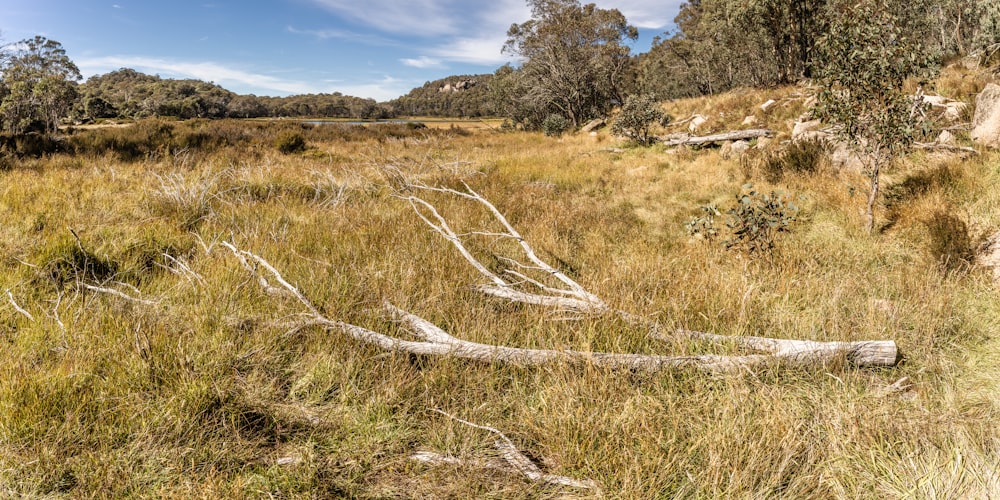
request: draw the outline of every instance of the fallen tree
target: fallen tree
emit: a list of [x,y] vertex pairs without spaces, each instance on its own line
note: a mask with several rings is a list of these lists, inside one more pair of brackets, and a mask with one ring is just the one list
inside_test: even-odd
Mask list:
[[[491,283],[475,287],[481,293],[508,301],[550,307],[567,320],[611,314],[648,329],[652,337],[661,340],[694,340],[711,344],[726,344],[761,351],[766,354],[669,356],[661,355],[522,348],[471,342],[454,336],[421,317],[384,302],[383,311],[403,323],[417,340],[402,339],[327,317],[297,288],[291,284],[266,259],[226,242],[222,242],[257,279],[262,288],[269,293],[294,298],[305,308],[306,324],[320,326],[341,332],[357,341],[374,345],[385,350],[427,356],[451,356],[480,362],[537,365],[559,362],[586,363],[601,367],[645,371],[658,371],[690,367],[715,372],[729,372],[771,364],[809,366],[843,359],[857,367],[894,366],[900,357],[894,341],[819,342],[758,337],[728,336],[680,330],[671,335],[665,334],[657,323],[614,308],[561,271],[542,260],[529,244],[494,205],[466,185],[463,191],[412,183],[407,186],[411,191],[424,190],[458,196],[485,206],[504,229],[500,232],[456,233],[436,208],[424,199],[414,195],[403,196],[427,225],[451,242],[463,257]],[[510,267],[501,273],[493,272],[469,251],[463,238],[479,235],[516,242],[525,256],[526,262],[506,257],[499,257]],[[529,273],[540,274],[545,277],[533,278]]]
[[770,137],[774,135],[774,131],[769,129],[748,129],[703,136],[693,136],[686,134],[674,134],[659,139],[663,145],[670,147],[684,145],[700,145],[714,143],[720,143],[728,141],[747,140],[764,137]]

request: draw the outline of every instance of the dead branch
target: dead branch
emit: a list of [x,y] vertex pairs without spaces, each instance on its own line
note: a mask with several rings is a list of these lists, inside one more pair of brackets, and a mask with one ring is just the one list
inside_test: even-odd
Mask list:
[[435,411],[465,425],[490,432],[499,437],[494,444],[501,456],[502,460],[464,460],[456,457],[425,451],[412,454],[410,459],[433,465],[470,465],[483,468],[490,468],[511,471],[521,474],[533,481],[551,485],[593,490],[600,494],[600,489],[596,482],[589,480],[577,480],[570,477],[546,474],[526,456],[518,450],[511,440],[503,433],[495,428],[477,424],[458,418],[443,411],[435,409]]
[[[464,191],[429,186],[419,183],[408,183],[408,187],[420,190],[446,193],[476,202],[485,207],[504,228],[504,232],[496,233],[477,232],[470,235],[488,236],[515,241],[521,248],[527,262],[511,259],[504,260],[523,272],[513,269],[506,270],[502,276],[492,271],[469,251],[460,235],[451,229],[444,217],[428,202],[414,195],[405,197],[420,218],[435,231],[451,242],[463,257],[482,275],[493,283],[475,287],[482,293],[513,301],[546,306],[569,312],[588,315],[602,314],[610,309],[599,297],[590,293],[581,285],[561,271],[540,259],[531,246],[496,207],[466,184]],[[534,271],[553,278],[562,284],[555,286],[550,286],[530,277],[525,272]],[[538,291],[527,292],[520,286],[527,284]]]
[[662,144],[669,147],[684,145],[697,145],[713,143],[719,143],[729,141],[746,140],[763,137],[770,137],[774,135],[774,131],[769,129],[750,129],[746,130],[740,130],[705,136],[691,136],[687,134],[674,134],[662,139]]
[[82,282],[78,282],[78,286],[91,291],[115,296],[129,301],[147,305],[155,305],[159,302],[134,297],[115,289],[90,285]]
[[[537,257],[530,246],[495,206],[466,185],[466,192],[411,183],[410,188],[447,193],[473,200],[487,207],[508,232],[500,235],[516,239],[533,265],[529,266],[510,259],[518,267],[543,271],[564,283],[561,288],[551,287],[515,271],[506,271],[520,281],[507,280],[492,272],[469,251],[459,234],[452,230],[445,219],[429,202],[412,195],[407,198],[420,218],[452,243],[466,260],[483,275],[493,281],[494,285],[481,285],[476,288],[483,293],[512,301],[552,307],[586,316],[596,316],[609,313],[620,317],[631,324],[647,328],[653,338],[667,341],[658,324],[622,310],[609,307],[603,300]],[[895,342],[890,340],[846,342],[822,342],[746,336],[727,336],[683,330],[677,332],[680,338],[718,344],[734,344],[739,347],[766,352],[768,356],[707,356],[681,357],[586,353],[558,351],[560,357],[586,357],[592,362],[614,366],[659,365],[665,363],[671,366],[696,365],[718,371],[747,368],[770,362],[804,366],[819,364],[845,358],[852,364],[859,367],[893,366],[901,359]],[[483,347],[455,339],[442,331],[430,332],[431,325],[421,325],[418,321],[403,317],[416,331],[440,342],[458,345],[465,351],[475,351]],[[524,354],[510,347],[493,347],[495,355],[520,359]],[[551,355],[542,351],[533,351],[529,357],[540,360]],[[529,293],[517,288],[527,283],[542,292]],[[434,218],[434,222],[422,212],[421,208]]]
[[[736,356],[703,355],[689,356],[668,356],[564,350],[529,349],[476,343],[454,337],[430,322],[387,303],[382,306],[388,313],[409,326],[411,333],[423,340],[419,341],[404,340],[341,321],[328,318],[297,288],[291,284],[266,260],[250,252],[238,249],[230,243],[223,242],[240,260],[246,269],[255,275],[262,287],[270,293],[294,298],[306,308],[306,323],[338,331],[359,342],[374,345],[384,350],[426,356],[448,356],[486,363],[499,363],[534,366],[561,362],[574,363],[587,363],[598,367],[653,372],[674,369],[693,368],[713,372],[731,372],[772,363],[772,357],[758,355]],[[262,272],[266,272],[279,286],[272,286]]]
[[979,154],[976,149],[969,147],[959,146],[937,142],[926,143],[918,142],[914,142],[914,148],[933,151],[944,151],[958,153],[962,154],[977,155]]
[[6,291],[8,298],[9,302],[15,310],[15,311],[29,319],[29,320],[34,321],[34,317],[26,310],[19,305],[15,300],[11,291],[8,288]]

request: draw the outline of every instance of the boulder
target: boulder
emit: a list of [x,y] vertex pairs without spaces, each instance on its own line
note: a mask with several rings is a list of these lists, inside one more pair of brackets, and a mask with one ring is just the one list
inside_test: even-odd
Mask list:
[[834,168],[850,170],[860,172],[864,171],[864,163],[859,154],[852,149],[845,143],[838,142],[833,145],[833,151],[831,154],[831,162]]
[[807,121],[799,121],[794,124],[791,137],[793,141],[807,140],[816,138],[814,132],[821,133],[820,129],[822,125],[821,120],[811,120]]
[[724,159],[728,159],[734,157],[739,157],[745,154],[749,150],[751,146],[749,142],[745,140],[739,140],[737,141],[726,141],[720,149],[720,156]]
[[744,126],[751,126],[756,125],[758,121],[755,115],[750,115],[746,116],[742,122],[743,127]]
[[760,105],[760,109],[765,113],[770,109],[778,102],[773,99],[771,99]]
[[936,140],[937,144],[954,145],[956,141],[955,136],[949,130],[943,130],[939,135]]
[[705,124],[708,120],[706,117],[700,114],[695,114],[692,119],[688,126],[689,131],[693,133],[697,131],[699,127]]
[[976,106],[970,136],[973,141],[992,148],[1000,148],[1000,86],[990,82],[978,96],[976,100]]
[[928,104],[933,109],[940,111],[946,120],[953,123],[960,120],[967,105],[963,102],[937,95],[924,95],[923,102]]
[[976,263],[981,266],[991,271],[994,279],[995,283],[1000,284],[1000,231],[987,238],[977,253]]

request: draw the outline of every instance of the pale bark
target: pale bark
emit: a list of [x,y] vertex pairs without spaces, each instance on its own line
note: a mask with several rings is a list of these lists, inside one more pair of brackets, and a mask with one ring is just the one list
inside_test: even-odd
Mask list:
[[662,144],[666,146],[695,145],[699,145],[713,143],[719,143],[728,141],[745,140],[764,137],[770,137],[774,135],[774,131],[769,129],[748,129],[728,132],[704,136],[692,136],[685,134],[678,134],[661,139]]

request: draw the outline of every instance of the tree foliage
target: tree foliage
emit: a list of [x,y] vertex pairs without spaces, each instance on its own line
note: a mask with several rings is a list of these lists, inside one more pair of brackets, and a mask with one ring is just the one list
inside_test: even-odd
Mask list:
[[659,107],[655,96],[651,94],[643,94],[641,95],[631,95],[627,97],[618,116],[613,124],[611,129],[614,134],[624,136],[641,145],[648,145],[655,139],[651,132],[653,125],[663,120],[664,114]]
[[521,68],[498,71],[493,85],[502,87],[493,92],[498,100],[497,109],[513,121],[527,128],[538,128],[547,116],[555,113],[563,116],[575,127],[587,120],[604,114],[623,98],[630,50],[623,42],[637,39],[638,32],[617,9],[599,9],[593,4],[581,5],[577,0],[527,0],[532,12],[532,18],[524,23],[512,25],[508,31],[508,38],[503,50],[522,59]]
[[838,125],[837,134],[859,153],[871,181],[866,217],[866,228],[871,231],[874,224],[874,207],[878,197],[880,170],[910,147],[914,139],[917,114],[915,107],[920,104],[904,92],[904,82],[909,77],[917,75],[929,76],[932,61],[919,39],[913,36],[893,10],[889,0],[845,0],[835,6],[829,30],[818,42],[818,81],[821,87],[818,97],[817,116]]
[[81,78],[79,70],[66,54],[60,43],[40,36],[15,43],[8,47],[6,56],[2,60],[2,70],[4,89],[0,106],[0,113],[7,131],[18,134],[37,129],[53,133],[62,119],[66,117],[77,96],[75,82]]

